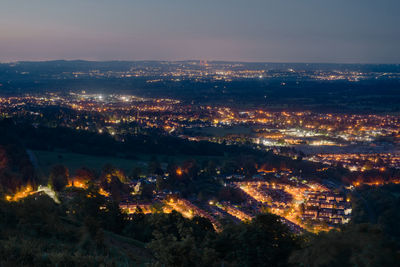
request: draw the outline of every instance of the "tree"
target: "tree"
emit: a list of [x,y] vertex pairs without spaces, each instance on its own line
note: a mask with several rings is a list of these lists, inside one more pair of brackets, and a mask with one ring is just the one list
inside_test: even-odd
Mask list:
[[50,175],[49,182],[52,188],[56,191],[60,191],[65,188],[66,185],[68,185],[69,172],[67,168],[63,165],[55,165],[51,170]]
[[346,227],[341,231],[334,230],[314,236],[310,240],[304,244],[303,248],[294,252],[290,258],[291,263],[302,266],[311,266],[315,267],[324,266],[336,266],[340,267],[345,266],[396,266],[400,259],[393,244],[386,239],[382,231],[377,227],[366,224],[352,225]]
[[96,178],[96,173],[88,168],[86,167],[81,167],[75,171],[75,178],[79,180],[86,181],[94,181]]
[[162,191],[166,186],[166,184],[163,178],[161,177],[157,177],[156,180],[156,190],[158,191]]
[[153,233],[154,238],[147,246],[152,250],[156,259],[156,263],[161,266],[215,266],[218,261],[217,254],[213,248],[206,245],[209,235],[213,235],[214,231],[212,225],[207,219],[194,217],[193,220],[186,219],[174,211],[170,214],[159,214],[152,216],[150,222],[155,229]]
[[161,165],[157,158],[156,157],[152,157],[148,165],[148,172],[149,174],[153,174],[162,175],[163,173],[163,169],[162,171]]
[[225,261],[240,266],[288,266],[287,259],[294,249],[299,248],[299,239],[295,235],[291,233],[287,226],[283,224],[278,216],[270,214],[260,214],[249,223],[242,223],[238,225],[232,225],[226,226],[222,233],[216,238],[214,247],[218,253],[220,258]]
[[136,180],[139,179],[142,173],[142,168],[138,166],[136,166],[132,169],[131,174],[131,178]]

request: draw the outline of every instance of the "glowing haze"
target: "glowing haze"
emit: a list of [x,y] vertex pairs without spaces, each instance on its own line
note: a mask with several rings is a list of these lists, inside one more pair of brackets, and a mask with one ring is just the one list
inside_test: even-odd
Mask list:
[[196,59],[282,62],[315,62],[400,63],[400,17],[398,13],[400,9],[400,0],[337,0],[333,1],[315,0],[70,0],[2,0],[0,11],[0,61],[66,59],[117,60],[173,60]]

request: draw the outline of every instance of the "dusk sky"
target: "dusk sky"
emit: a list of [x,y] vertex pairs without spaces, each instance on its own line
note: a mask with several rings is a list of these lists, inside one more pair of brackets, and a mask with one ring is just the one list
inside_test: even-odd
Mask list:
[[400,63],[400,0],[240,0],[67,0],[1,0],[0,11],[0,61],[68,59],[111,60],[179,60],[192,59],[279,62],[332,62],[355,63]]

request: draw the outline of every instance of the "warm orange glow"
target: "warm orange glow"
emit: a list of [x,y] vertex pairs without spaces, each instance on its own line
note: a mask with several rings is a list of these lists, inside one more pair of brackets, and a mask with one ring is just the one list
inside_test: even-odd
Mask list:
[[122,183],[126,182],[126,178],[124,174],[121,170],[115,170],[111,173],[109,173],[106,175],[106,179],[108,183],[110,183],[112,179],[113,176],[118,178]]
[[7,201],[19,201],[19,200],[24,198],[35,193],[37,191],[34,191],[32,186],[31,185],[27,185],[25,186],[20,188],[13,196],[7,195],[6,198]]
[[226,212],[232,216],[233,216],[242,221],[251,221],[253,217],[240,210],[236,208],[231,205],[225,204],[223,207],[223,208]]
[[[310,228],[299,219],[302,215],[299,205],[297,203],[303,202],[306,197],[306,191],[321,192],[326,192],[327,190],[324,186],[315,183],[308,186],[298,187],[292,185],[281,183],[272,183],[264,181],[253,181],[249,182],[237,182],[236,185],[244,192],[252,198],[265,205],[269,206],[276,205],[276,207],[270,208],[270,212],[284,218],[294,224],[313,232],[327,231],[330,229],[326,227],[320,227],[314,226]],[[274,200],[264,189],[267,188],[277,190],[283,190],[293,198],[293,201],[286,202],[284,201]],[[245,220],[247,219],[245,215],[238,212],[234,209],[226,209],[227,212],[241,220]]]
[[87,183],[88,181],[81,179],[74,178],[76,179],[72,179],[68,181],[68,183],[67,187],[74,187],[78,188],[87,189],[88,187]]
[[198,216],[206,218],[210,220],[214,227],[216,231],[220,230],[220,224],[210,215],[205,211],[199,208],[186,199],[178,198],[174,198],[170,197],[172,198],[168,198],[164,201],[165,207],[164,205],[164,210],[170,209],[171,211],[174,210],[180,213],[185,217],[191,219],[195,216]]
[[271,170],[261,169],[263,168],[257,170],[258,172],[271,173],[275,173],[276,171],[276,169],[275,168]]
[[151,204],[136,204],[133,203],[129,204],[120,204],[120,208],[126,212],[128,214],[133,214],[137,213],[139,209],[144,213],[142,214],[151,214],[152,212]]
[[110,194],[102,188],[99,189],[99,194],[105,196],[105,197],[109,197]]
[[364,185],[375,186],[380,186],[388,184],[398,184],[400,183],[400,179],[396,178],[394,178],[388,181],[384,181],[380,178],[376,178],[375,180],[363,181],[358,181],[353,183],[354,186],[357,187]]
[[179,177],[180,176],[184,173],[183,172],[181,168],[177,168],[176,173]]

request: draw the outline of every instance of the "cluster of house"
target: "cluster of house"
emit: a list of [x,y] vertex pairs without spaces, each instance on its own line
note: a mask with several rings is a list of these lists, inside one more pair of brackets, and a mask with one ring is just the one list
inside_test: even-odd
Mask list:
[[120,203],[120,208],[125,211],[128,215],[133,214],[139,212],[139,210],[143,212],[144,214],[148,214],[153,212],[152,204],[150,203],[137,203],[125,201]]
[[319,192],[309,192],[305,192],[305,201],[304,210],[302,215],[302,219],[316,220],[323,221],[329,224],[344,224],[350,222],[351,212],[351,203],[346,200],[344,196],[340,194],[327,191]]

